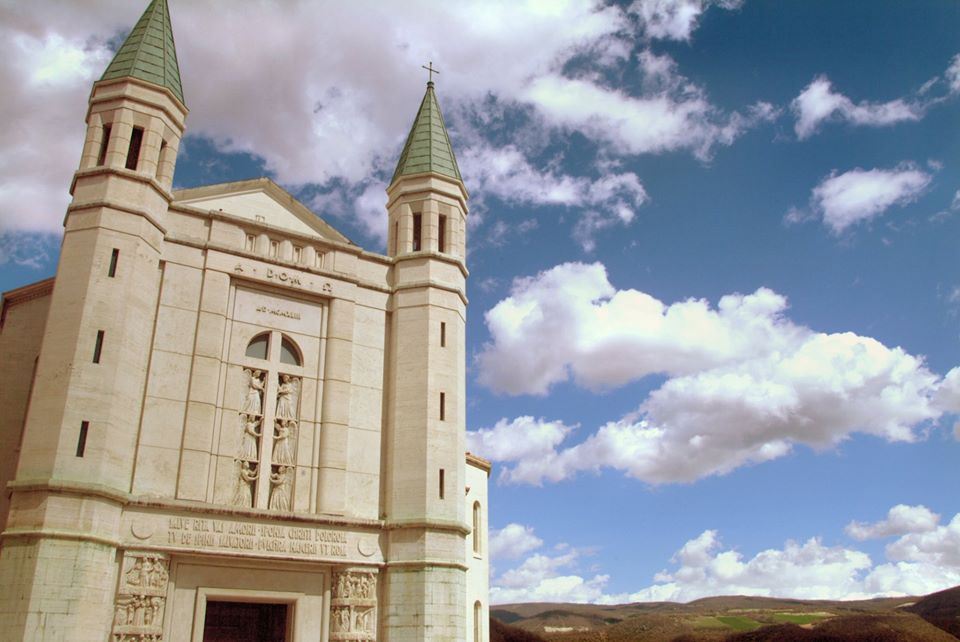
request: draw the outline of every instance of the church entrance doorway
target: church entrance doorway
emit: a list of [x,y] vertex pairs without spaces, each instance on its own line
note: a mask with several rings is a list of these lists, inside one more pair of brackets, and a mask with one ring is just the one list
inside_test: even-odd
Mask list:
[[245,602],[207,601],[203,638],[203,642],[287,642],[288,604]]

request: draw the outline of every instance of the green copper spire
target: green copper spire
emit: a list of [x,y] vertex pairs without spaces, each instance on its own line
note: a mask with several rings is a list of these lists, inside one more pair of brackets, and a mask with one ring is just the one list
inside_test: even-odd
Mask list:
[[166,0],[152,0],[150,4],[127,38],[102,76],[101,81],[125,77],[132,77],[167,88],[183,103],[184,102],[181,82],[169,12]]
[[428,172],[434,172],[461,181],[462,179],[444,123],[434,90],[434,82],[427,82],[427,90],[403,149],[391,183],[403,176]]

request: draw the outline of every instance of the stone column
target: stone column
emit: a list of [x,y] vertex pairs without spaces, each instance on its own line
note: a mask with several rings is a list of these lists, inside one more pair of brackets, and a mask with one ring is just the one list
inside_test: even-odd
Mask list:
[[346,510],[346,477],[350,420],[351,385],[353,356],[353,332],[355,320],[355,305],[353,301],[341,299],[331,299],[328,320],[321,415],[317,505],[316,512],[343,515]]

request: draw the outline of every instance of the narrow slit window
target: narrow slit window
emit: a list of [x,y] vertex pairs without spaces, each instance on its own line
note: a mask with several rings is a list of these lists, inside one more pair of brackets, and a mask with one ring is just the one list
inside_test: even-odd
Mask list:
[[444,469],[439,469],[439,499],[444,499],[445,491],[444,492],[445,480],[445,473]]
[[279,242],[271,240],[270,243],[270,257],[276,258],[279,253]]
[[473,550],[475,554],[481,554],[481,525],[482,523],[481,506],[479,502],[475,502],[473,506]]
[[115,277],[119,254],[119,248],[113,248],[110,262],[108,272],[108,277]]
[[399,221],[396,221],[394,226],[393,235],[393,247],[394,253],[399,253],[400,249],[398,245],[399,241]]
[[105,332],[102,330],[98,330],[96,339],[94,352],[93,357],[93,363],[97,364],[100,363],[103,343]]
[[445,393],[441,391],[440,395],[439,416],[440,421],[445,421]]
[[129,170],[137,170],[144,132],[143,128],[133,127],[125,167]]
[[446,347],[446,326],[445,322],[440,322],[440,347]]
[[97,165],[101,166],[105,164],[108,146],[111,133],[111,125],[107,124],[103,126],[101,144],[98,156]]
[[475,642],[482,642],[483,637],[482,620],[482,605],[480,601],[476,601],[474,607],[474,638]]
[[412,251],[421,251],[422,214],[414,214],[413,219],[413,244]]
[[167,143],[165,140],[161,140],[161,144],[160,148],[155,177],[158,179],[161,177],[162,165],[165,159]]
[[446,216],[441,215],[439,218],[438,237],[438,252],[442,253],[446,252],[446,240],[447,220]]
[[300,263],[302,259],[303,252],[303,248],[299,246],[293,246],[293,261],[296,263]]
[[251,234],[246,235],[246,247],[245,245],[247,251],[251,252],[255,251],[256,237]]
[[76,456],[81,458],[84,456],[87,437],[89,426],[89,421],[83,421],[81,422],[76,451]]

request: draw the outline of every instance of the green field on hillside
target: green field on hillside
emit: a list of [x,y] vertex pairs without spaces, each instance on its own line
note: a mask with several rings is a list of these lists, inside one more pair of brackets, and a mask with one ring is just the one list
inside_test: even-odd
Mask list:
[[762,626],[762,624],[754,619],[743,616],[717,616],[716,619],[725,625],[738,631],[749,631],[754,630]]
[[825,614],[804,614],[779,613],[773,614],[772,619],[778,623],[790,623],[800,625],[805,625],[817,622],[832,616]]

